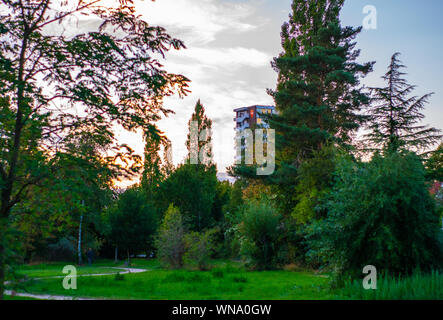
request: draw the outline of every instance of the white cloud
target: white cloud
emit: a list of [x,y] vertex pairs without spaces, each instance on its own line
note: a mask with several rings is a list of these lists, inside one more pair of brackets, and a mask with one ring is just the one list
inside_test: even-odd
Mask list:
[[182,51],[177,51],[171,52],[170,57],[174,56],[178,58],[186,58],[194,60],[193,62],[202,65],[213,67],[236,67],[241,66],[260,67],[267,66],[272,58],[270,55],[255,49],[251,48],[233,47],[235,48],[213,48],[191,47]]
[[227,30],[240,32],[253,30],[255,26],[244,21],[248,17],[254,13],[254,7],[248,3],[230,3],[218,0],[162,0],[154,2],[138,0],[136,1],[137,11],[144,16],[149,23],[161,25],[167,28],[167,30],[177,36],[189,35],[187,44],[198,44],[207,43],[215,40],[217,34],[223,31]]

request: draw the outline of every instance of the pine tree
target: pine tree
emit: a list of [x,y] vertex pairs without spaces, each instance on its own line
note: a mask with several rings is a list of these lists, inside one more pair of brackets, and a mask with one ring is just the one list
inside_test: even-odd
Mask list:
[[369,99],[359,84],[359,79],[372,71],[373,62],[362,64],[355,62],[361,52],[356,49],[354,40],[362,28],[344,27],[340,25],[339,15],[344,0],[294,0],[289,22],[284,24],[281,32],[283,51],[271,64],[278,73],[278,82],[276,90],[269,90],[275,101],[278,114],[269,118],[270,126],[276,130],[276,161],[277,169],[273,180],[282,188],[282,201],[289,202],[288,206],[293,206],[296,199],[289,196],[293,194],[298,169],[301,164],[330,143],[348,146],[352,143],[352,136],[366,119],[360,112]]
[[[213,158],[212,149],[212,120],[207,117],[205,113],[205,110],[199,98],[195,106],[194,112],[191,117],[188,123],[189,131],[186,142],[186,146],[188,151],[188,155],[186,161],[191,163],[196,160],[195,157],[199,158],[197,163],[207,165],[212,165],[212,156]],[[197,124],[195,128],[195,132],[193,132],[193,121]],[[199,161],[201,157],[202,161]]]
[[425,117],[421,112],[433,93],[429,93],[419,97],[409,95],[417,87],[409,84],[403,77],[406,74],[400,70],[406,67],[400,63],[399,57],[400,53],[396,53],[391,57],[391,61],[386,74],[382,77],[386,82],[388,86],[381,88],[371,88],[373,95],[373,105],[369,110],[371,120],[369,124],[370,133],[366,135],[367,139],[372,145],[372,149],[382,149],[388,152],[394,152],[404,149],[412,151],[423,151],[441,139],[440,130],[420,124],[418,123]]

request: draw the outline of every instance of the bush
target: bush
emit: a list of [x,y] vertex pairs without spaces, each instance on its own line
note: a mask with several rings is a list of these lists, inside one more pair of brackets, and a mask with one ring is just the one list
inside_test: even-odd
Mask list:
[[70,261],[75,260],[76,254],[76,249],[73,244],[73,239],[64,238],[60,238],[56,243],[48,245],[47,258],[51,261]]
[[186,264],[193,265],[197,265],[199,270],[207,270],[209,266],[209,260],[214,251],[214,237],[219,230],[217,229],[211,229],[207,231],[199,233],[197,232],[192,232],[185,235],[185,249],[184,260]]
[[124,275],[118,272],[116,275],[115,273],[114,280],[119,281],[123,281],[124,279]]
[[162,263],[172,268],[181,268],[183,265],[183,256],[185,252],[185,229],[183,220],[179,210],[172,205],[170,205],[166,212],[163,220],[161,224],[157,238],[155,242],[158,252],[158,257]]
[[368,163],[357,163],[343,158],[337,165],[335,185],[326,202],[328,218],[313,224],[310,229],[309,241],[311,249],[310,256],[323,261],[335,270],[339,280],[349,277],[355,279],[361,276],[363,267],[367,265],[374,265],[379,272],[387,274],[410,274],[417,269],[428,271],[439,266],[440,256],[437,239],[440,227],[440,220],[433,201],[425,183],[425,172],[419,157],[410,153],[394,153],[382,157],[377,155]]
[[250,202],[246,207],[243,216],[243,220],[240,225],[239,230],[242,241],[242,246],[241,250],[242,254],[248,258],[250,263],[255,267],[259,269],[271,269],[275,267],[277,255],[277,240],[279,236],[279,229],[281,217],[273,206],[266,200]]
[[130,265],[130,255],[133,254],[135,255],[140,252],[145,252],[149,249],[152,249],[154,235],[158,225],[157,210],[148,200],[142,189],[138,188],[129,188],[119,197],[114,206],[109,208],[109,225],[110,227],[109,240],[118,247],[118,250],[125,253],[128,259],[127,264]]

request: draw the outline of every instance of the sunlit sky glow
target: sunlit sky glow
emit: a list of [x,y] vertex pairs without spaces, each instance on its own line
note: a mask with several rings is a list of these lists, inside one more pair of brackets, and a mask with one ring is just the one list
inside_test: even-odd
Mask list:
[[[280,33],[282,22],[287,21],[292,0],[158,0],[154,2],[136,0],[137,12],[149,23],[165,27],[171,35],[184,41],[188,49],[168,53],[167,60],[163,62],[167,71],[182,74],[192,80],[190,88],[193,92],[183,99],[173,97],[165,99],[165,106],[175,111],[174,115],[162,120],[158,124],[172,142],[174,164],[181,162],[186,154],[185,142],[187,130],[187,124],[197,100],[201,99],[208,115],[213,121],[213,144],[214,158],[220,172],[233,163],[234,155],[234,108],[257,104],[273,105],[273,99],[265,93],[267,88],[275,88],[277,76],[269,62],[281,52]],[[443,69],[442,53],[443,41],[443,0],[420,0],[347,0],[341,16],[342,25],[361,26],[364,18],[363,9],[368,4],[376,6],[378,17],[376,30],[364,30],[357,39],[358,47],[362,50],[360,61],[376,61],[375,71],[362,82],[369,87],[383,85],[379,77],[385,73],[391,55],[397,51],[402,52],[401,59],[408,67],[408,80],[417,86],[416,95],[435,92],[425,111],[425,123],[443,129],[443,94],[441,76]],[[128,144],[139,153],[143,154],[143,142],[140,134],[119,132],[119,140]]]

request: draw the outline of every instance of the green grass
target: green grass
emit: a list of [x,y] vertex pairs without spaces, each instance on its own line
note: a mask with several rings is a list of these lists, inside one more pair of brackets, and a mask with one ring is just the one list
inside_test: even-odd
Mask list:
[[[243,300],[250,299],[288,300],[349,299],[443,299],[443,275],[436,272],[428,275],[416,274],[405,279],[379,278],[377,284],[377,290],[363,290],[362,281],[350,282],[344,289],[330,290],[328,275],[301,270],[293,271],[247,271],[240,262],[219,260],[212,262],[212,269],[208,271],[184,270],[164,270],[157,260],[133,259],[131,267],[148,269],[147,273],[127,274],[121,276],[111,275],[96,277],[81,277],[77,279],[77,290],[65,290],[62,286],[62,278],[33,280],[21,283],[17,290],[40,294],[63,295],[78,297],[84,297],[114,299],[176,299],[180,300],[209,299]],[[32,277],[47,275],[61,275],[61,270],[65,263],[57,263],[28,266],[23,266],[19,269],[21,273]],[[84,266],[79,268],[79,274],[94,273],[100,273],[112,266],[124,267],[124,263],[115,265],[113,261],[102,260],[92,267]]]
[[20,291],[26,291],[34,293],[116,299],[177,299],[181,300],[206,299],[319,299],[329,299],[334,298],[328,289],[328,279],[322,276],[309,272],[273,271],[245,271],[240,263],[227,261],[214,261],[215,268],[210,271],[162,270],[156,261],[148,261],[140,259],[133,262],[132,267],[143,267],[150,270],[144,273],[134,274],[125,274],[122,279],[115,276],[87,277],[81,277],[77,279],[77,290],[63,290],[61,279],[43,279],[26,282]]
[[437,272],[433,272],[430,274],[422,274],[418,273],[406,278],[380,277],[377,282],[377,290],[363,290],[361,281],[355,281],[347,285],[340,293],[343,298],[348,299],[371,300],[443,300],[443,274]]
[[91,266],[78,266],[70,262],[45,263],[33,265],[23,265],[17,268],[16,271],[17,275],[22,276],[26,276],[29,278],[50,277],[55,276],[65,276],[62,271],[65,265],[72,265],[76,266],[78,275],[90,274],[94,274],[109,273],[109,274],[116,273],[121,270],[111,268],[117,266],[106,261],[100,261],[100,262]]

